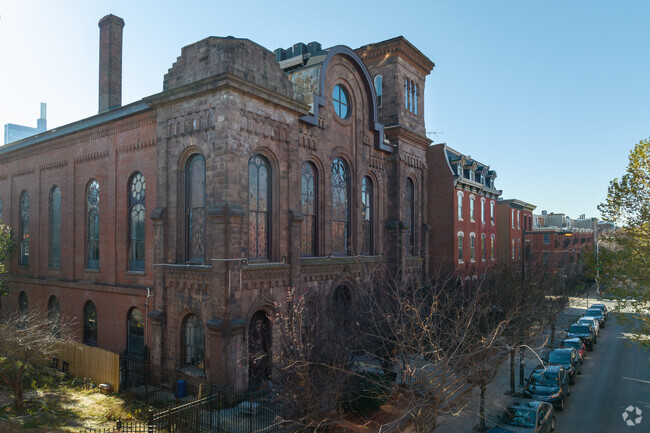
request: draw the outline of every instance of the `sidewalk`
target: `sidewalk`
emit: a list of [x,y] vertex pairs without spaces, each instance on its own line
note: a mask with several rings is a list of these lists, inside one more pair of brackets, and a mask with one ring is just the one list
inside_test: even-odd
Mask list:
[[[523,387],[519,386],[519,354],[517,353],[515,360],[515,391],[518,395],[512,396],[505,394],[510,392],[510,358],[508,357],[501,366],[493,382],[489,384],[486,390],[485,404],[486,423],[489,428],[495,424],[489,420],[495,420],[510,402],[520,397]],[[435,433],[456,433],[460,432],[467,433],[474,432],[473,428],[479,424],[479,416],[480,390],[475,387],[465,398],[460,399],[447,412],[440,415]],[[584,295],[580,297],[570,297],[568,306],[559,317],[556,324],[556,334],[555,343],[559,343],[565,334],[565,329],[577,319],[587,307],[587,300],[590,306],[597,301],[595,290],[591,290],[588,298]],[[539,362],[535,354],[527,349],[525,357],[525,378],[527,379],[533,369]],[[538,338],[535,346],[530,346],[538,353],[541,345],[545,340],[548,345],[550,341],[550,330],[546,330]]]

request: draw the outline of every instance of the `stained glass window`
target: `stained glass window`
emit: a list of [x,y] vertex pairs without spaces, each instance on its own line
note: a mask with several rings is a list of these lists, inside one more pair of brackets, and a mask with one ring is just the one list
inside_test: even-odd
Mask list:
[[55,296],[51,296],[48,302],[48,323],[49,329],[52,335],[59,336],[60,322],[60,317],[59,304],[58,300]]
[[406,236],[406,252],[410,255],[414,254],[415,238],[414,192],[414,185],[411,179],[407,177],[406,181],[405,194],[405,220],[407,225]]
[[332,164],[332,253],[338,255],[346,255],[350,252],[349,237],[349,187],[347,167],[341,158],[335,158]]
[[351,110],[350,102],[348,94],[346,90],[340,85],[336,85],[333,90],[332,98],[335,111],[338,117],[344,119],[348,118]]
[[202,322],[194,313],[185,318],[183,326],[183,341],[184,361],[185,365],[204,369],[204,330]]
[[23,191],[20,196],[20,264],[25,266],[29,264],[29,197],[27,192]]
[[205,232],[206,228],[205,195],[205,160],[203,156],[197,154],[190,159],[187,166],[186,179],[186,200],[187,256],[188,261],[198,263],[205,261]]
[[144,271],[145,241],[145,178],[140,172],[136,172],[131,178],[129,190],[129,231],[130,235],[129,250],[129,269],[135,271]]
[[373,232],[372,227],[373,219],[372,221],[373,211],[373,185],[371,179],[366,176],[362,179],[361,200],[362,237],[362,254],[370,255],[373,251]]
[[96,308],[93,302],[87,301],[84,307],[84,318],[83,339],[83,343],[87,345],[93,346],[97,346],[97,313]]
[[127,350],[131,355],[140,356],[144,356],[144,318],[140,309],[136,308],[132,308],[129,312],[128,316],[127,337]]
[[60,268],[61,252],[61,192],[59,186],[55,186],[50,190],[49,205],[49,233],[50,237],[49,248],[49,267],[56,268]]
[[270,220],[271,198],[271,183],[270,168],[266,158],[257,154],[252,156],[249,162],[249,257],[255,259],[269,259],[269,236]]
[[87,189],[87,250],[86,252],[87,260],[86,269],[99,269],[99,215],[100,188],[97,181],[93,179],[89,183]]
[[302,163],[301,178],[301,198],[302,212],[304,219],[302,229],[302,246],[301,251],[303,256],[311,256],[316,254],[317,205],[317,192],[316,171],[314,165],[309,162]]

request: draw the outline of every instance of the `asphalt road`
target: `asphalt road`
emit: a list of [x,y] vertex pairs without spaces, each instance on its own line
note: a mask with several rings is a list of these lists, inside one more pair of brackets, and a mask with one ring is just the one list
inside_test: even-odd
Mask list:
[[[650,352],[644,351],[636,344],[629,344],[625,336],[626,330],[611,314],[605,328],[601,329],[598,341],[592,352],[587,352],[588,356],[567,400],[564,411],[556,411],[557,433],[625,433],[650,433]],[[623,414],[630,405],[634,408],[632,413],[628,412],[627,418],[632,423],[638,420],[637,408],[641,410],[641,423],[630,426],[624,421]]]

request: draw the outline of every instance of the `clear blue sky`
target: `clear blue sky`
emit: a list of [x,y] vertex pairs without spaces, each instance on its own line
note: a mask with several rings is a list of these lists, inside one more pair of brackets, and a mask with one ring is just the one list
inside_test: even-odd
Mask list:
[[48,128],[53,128],[97,113],[98,100],[98,20],[109,12],[124,18],[123,104],[161,91],[163,76],[185,46],[208,36],[236,36],[250,39],[271,50],[301,42],[319,41],[324,47],[343,44],[353,48],[402,35],[437,64],[426,83],[425,116],[427,130],[439,133],[431,137],[479,160],[497,171],[496,187],[503,190],[503,197],[521,199],[548,211],[563,212],[574,218],[583,213],[599,217],[596,205],[604,200],[609,180],[624,174],[628,153],[634,144],[650,135],[650,33],[648,29],[650,1],[515,0],[377,1],[177,1],[132,0],[128,1],[0,0],[0,125],[15,123],[35,126],[40,102],[48,103]]

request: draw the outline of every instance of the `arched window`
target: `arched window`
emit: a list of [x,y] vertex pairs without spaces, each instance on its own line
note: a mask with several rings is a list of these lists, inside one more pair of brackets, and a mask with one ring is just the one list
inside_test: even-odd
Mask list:
[[463,194],[461,191],[457,191],[457,216],[459,221],[463,221]]
[[475,199],[473,195],[471,196],[470,197],[470,208],[469,206],[470,221],[474,222],[475,220]]
[[188,261],[196,263],[202,263],[205,259],[205,226],[206,222],[205,203],[205,158],[198,154],[191,157],[187,164],[186,175],[186,257]]
[[361,198],[362,240],[362,254],[370,255],[373,251],[373,218],[372,220],[373,212],[373,185],[371,179],[366,176],[362,179]]
[[23,191],[20,196],[20,265],[29,265],[29,197],[27,192]]
[[269,163],[262,155],[254,154],[249,161],[249,257],[255,259],[270,259],[270,253],[269,248],[270,244],[269,234],[270,227],[271,193],[271,175]]
[[410,80],[407,78],[405,78],[405,108],[408,110],[410,110]]
[[129,185],[129,253],[129,269],[133,271],[144,271],[145,241],[145,178],[140,172],[136,172],[131,178]]
[[200,319],[194,314],[190,314],[185,319],[183,323],[183,359],[184,365],[195,367],[200,369],[204,369],[204,328]]
[[49,241],[49,267],[54,268],[60,268],[61,252],[61,192],[59,186],[55,186],[50,190],[49,205],[49,233],[50,237]]
[[26,293],[24,292],[20,292],[18,302],[19,326],[22,330],[28,326],[28,299]]
[[249,324],[248,335],[249,371],[249,386],[253,386],[259,384],[264,380],[270,379],[271,375],[271,324],[266,313],[262,311],[257,311],[252,317]]
[[377,75],[374,80],[374,84],[377,98],[377,106],[378,108],[382,107],[382,77],[381,75]]
[[88,184],[86,197],[87,199],[87,241],[86,254],[87,260],[86,267],[89,269],[99,269],[99,239],[100,229],[99,225],[100,221],[99,205],[100,195],[100,188],[98,182],[93,179]]
[[140,309],[134,307],[129,311],[127,321],[127,350],[129,354],[140,357],[144,356],[144,320],[143,315]]
[[349,190],[348,171],[346,165],[340,158],[335,158],[332,164],[332,252],[336,255],[346,255],[350,252],[349,237]]
[[50,331],[52,335],[59,336],[60,322],[60,315],[59,304],[58,300],[55,296],[51,296],[48,302],[48,326]]
[[475,261],[475,235],[474,233],[470,233],[470,261],[473,262]]
[[316,254],[317,213],[317,187],[316,170],[313,164],[309,162],[302,163],[301,178],[301,205],[304,218],[302,229],[302,245],[301,252],[303,256],[312,256]]
[[90,346],[97,346],[97,311],[95,306],[93,302],[87,301],[84,307],[84,314],[83,337],[83,343]]
[[491,256],[491,260],[494,260],[495,258],[495,236],[493,233],[491,236],[491,243],[490,247],[491,253],[490,251]]
[[458,233],[457,237],[458,241],[458,259],[459,263],[462,263],[464,259],[463,252],[464,235],[461,231],[461,233]]
[[415,237],[415,226],[414,203],[414,186],[413,182],[410,178],[406,178],[405,195],[405,220],[407,225],[406,236],[406,253],[410,255],[414,255]]
[[481,260],[484,261],[485,261],[487,257],[486,252],[486,236],[485,234],[481,234]]

